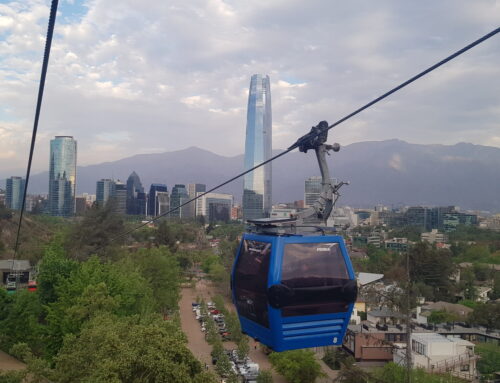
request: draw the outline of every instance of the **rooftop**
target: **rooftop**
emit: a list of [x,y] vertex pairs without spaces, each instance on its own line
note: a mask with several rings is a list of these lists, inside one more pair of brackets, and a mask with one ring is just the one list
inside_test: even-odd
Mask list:
[[13,266],[13,260],[11,259],[9,260],[0,260],[0,269],[4,270],[8,270],[13,269],[11,270],[18,271],[28,270],[32,267],[29,260],[15,260]]

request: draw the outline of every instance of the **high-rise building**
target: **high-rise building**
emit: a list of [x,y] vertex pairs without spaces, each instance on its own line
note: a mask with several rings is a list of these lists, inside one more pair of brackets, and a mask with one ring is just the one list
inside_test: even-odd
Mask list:
[[[217,193],[208,193],[197,200],[198,203],[196,207],[197,207],[196,216],[203,216],[210,222],[228,222],[231,218],[231,214],[233,202],[233,196],[229,194]],[[199,195],[203,193],[198,193]]]
[[14,210],[21,210],[22,206],[22,201],[24,192],[25,184],[25,180],[21,177],[12,176],[6,180],[6,187],[5,204],[7,208]]
[[160,209],[159,202],[161,202],[163,197],[158,198],[159,193],[168,193],[168,189],[165,184],[153,183],[150,187],[149,195],[148,200],[148,206],[147,215],[152,216],[156,216],[160,215]]
[[116,213],[121,214],[126,214],[127,189],[126,185],[118,180],[118,181],[115,182],[115,188],[113,197],[115,201],[115,209]]
[[[251,77],[248,102],[245,148],[244,165],[245,171],[269,159],[272,154],[272,120],[270,83],[269,76],[265,75],[256,74]],[[258,218],[269,217],[272,206],[272,192],[271,188],[272,172],[271,162],[249,173],[244,176],[243,207],[243,215],[244,219],[254,219]]]
[[314,202],[318,200],[321,192],[322,186],[322,176],[313,176],[305,180],[304,201],[304,207],[308,208],[309,207],[313,206]]
[[54,216],[70,216],[74,214],[75,210],[76,171],[77,149],[77,143],[72,136],[56,136],[50,143],[50,158],[49,181],[49,213]]
[[[181,184],[177,184],[172,188],[172,192],[170,198],[170,208],[172,209],[180,206],[189,200],[189,195],[185,185]],[[185,218],[189,217],[189,205],[180,208],[174,211],[170,214],[170,217]]]
[[96,182],[96,201],[98,205],[102,207],[106,205],[110,200],[113,200],[114,206],[113,207],[115,212],[119,214],[126,214],[127,189],[124,183],[110,179],[102,179]]
[[102,179],[96,182],[96,201],[99,206],[103,207],[109,200],[109,199],[113,197],[115,193],[115,181],[111,179]]
[[[139,177],[134,170],[130,175],[127,180],[127,207],[126,205],[127,214],[134,215],[145,215],[146,208],[145,203],[144,193],[144,189],[141,182]],[[142,198],[139,198],[140,193],[141,195]]]
[[[189,199],[192,199],[196,197],[197,193],[201,193],[206,191],[206,185],[204,184],[190,183],[192,184],[188,184],[188,191]],[[196,216],[196,207],[198,200],[195,201],[186,206],[187,208],[187,217],[185,218],[189,218],[194,219]]]

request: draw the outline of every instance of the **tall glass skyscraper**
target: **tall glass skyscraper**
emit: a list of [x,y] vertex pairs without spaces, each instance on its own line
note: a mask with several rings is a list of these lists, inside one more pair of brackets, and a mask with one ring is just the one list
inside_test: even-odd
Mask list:
[[21,177],[12,176],[6,180],[6,196],[5,200],[7,208],[14,210],[21,210],[22,206],[22,201],[24,192],[25,184],[25,180]]
[[75,211],[76,172],[77,143],[72,136],[56,136],[50,143],[50,159],[49,182],[49,213],[54,216],[72,216]]
[[[265,161],[271,157],[272,145],[272,122],[271,101],[270,80],[268,75],[264,76],[260,74],[255,74],[251,78],[248,103],[245,147],[244,166],[245,170],[249,169]],[[243,209],[243,219],[252,219],[269,217],[272,206],[272,192],[271,188],[272,170],[271,164],[269,163],[244,176]]]
[[133,171],[128,178],[126,183],[127,191],[127,199],[126,206],[127,214],[136,215],[146,215],[146,209],[145,202],[146,200],[143,187],[139,177],[135,171]]
[[165,193],[168,195],[168,189],[166,184],[153,183],[150,187],[148,202],[148,208],[147,215],[154,217],[160,215],[160,207],[159,205]]

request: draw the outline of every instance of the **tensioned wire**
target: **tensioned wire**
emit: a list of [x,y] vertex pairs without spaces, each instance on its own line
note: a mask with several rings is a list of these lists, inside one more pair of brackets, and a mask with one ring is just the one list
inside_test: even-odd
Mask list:
[[[164,213],[145,222],[110,239],[108,243],[125,236],[147,225],[156,221],[210,193],[259,168],[281,157],[295,149],[305,140],[313,139],[328,130],[344,122],[396,92],[445,64],[485,41],[500,32],[500,28],[497,28],[445,58],[378,97],[335,122],[326,129],[322,131],[311,132],[300,138],[291,146],[286,150],[259,164],[231,178],[226,181],[171,209]],[[41,106],[51,44],[58,2],[58,0],[52,0],[52,3],[43,64],[33,131],[23,199],[16,239],[15,251],[12,263],[13,268],[19,245],[19,239],[23,215],[25,208],[25,203],[33,155]],[[94,251],[97,251],[106,246],[101,246]]]
[[[500,32],[500,27],[499,27],[478,39],[414,76],[354,111],[329,126],[326,131],[344,122],[396,92],[459,56],[476,46],[482,43]],[[284,151],[261,163],[204,192],[197,196],[171,209],[164,213],[145,222],[110,239],[109,242],[112,242],[117,239],[127,235],[149,224],[154,222],[208,194],[265,165],[281,157],[295,149],[306,139],[309,140],[325,132],[323,131],[313,133],[309,133],[297,140],[294,144]],[[97,251],[106,246],[101,246],[94,251]]]

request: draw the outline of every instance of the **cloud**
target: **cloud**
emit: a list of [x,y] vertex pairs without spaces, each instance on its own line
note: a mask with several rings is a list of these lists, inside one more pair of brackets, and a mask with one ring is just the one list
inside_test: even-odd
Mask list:
[[[423,69],[496,27],[499,13],[498,2],[457,0],[406,2],[387,0],[375,3],[367,2],[313,1],[306,3],[296,0],[238,2],[218,0],[172,1],[168,2],[123,0],[118,8],[112,0],[92,0],[82,4],[67,0],[61,4],[55,32],[39,129],[35,161],[36,170],[47,170],[49,140],[56,134],[72,134],[79,142],[79,163],[94,163],[113,160],[146,151],[175,150],[195,145],[226,155],[243,153],[248,90],[251,74],[268,73],[272,80],[274,148],[287,147],[321,120],[333,122]],[[500,96],[493,80],[499,77],[500,46],[491,40],[337,128],[331,134],[331,139],[345,145],[357,141],[399,138],[410,142],[451,144],[462,141],[500,146],[498,137]],[[16,133],[0,141],[0,150],[17,152],[11,161],[0,161],[0,171],[23,166],[27,157],[49,10],[47,0],[20,1],[0,3],[0,105],[9,111],[8,119],[0,114],[0,126],[15,129]],[[126,131],[126,139],[110,142],[95,137],[118,137]]]

